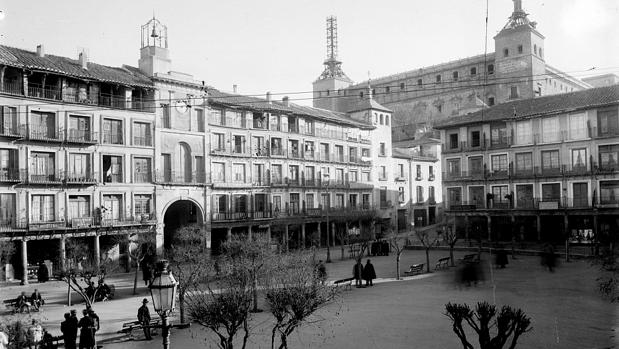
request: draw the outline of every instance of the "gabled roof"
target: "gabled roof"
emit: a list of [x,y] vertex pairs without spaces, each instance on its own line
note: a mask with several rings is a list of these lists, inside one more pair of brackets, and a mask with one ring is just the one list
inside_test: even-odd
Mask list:
[[383,106],[377,102],[372,98],[365,98],[360,102],[355,104],[355,106],[348,111],[349,113],[366,110],[370,109],[375,110],[387,112],[391,113],[393,111]]
[[8,46],[0,45],[0,64],[18,68],[54,73],[81,79],[131,86],[149,88],[153,88],[153,84],[149,78],[141,73],[138,69],[128,69],[124,67],[111,67],[98,64],[92,62],[88,62],[87,69],[82,68],[79,61],[64,57],[46,54],[44,57],[40,57],[34,52]]
[[619,104],[619,85],[612,85],[603,87],[595,88],[563,94],[552,95],[530,99],[520,100],[500,104],[477,112],[462,116],[449,118],[438,122],[434,125],[434,129],[443,129],[463,125],[525,118],[556,114],[581,110],[610,105]]

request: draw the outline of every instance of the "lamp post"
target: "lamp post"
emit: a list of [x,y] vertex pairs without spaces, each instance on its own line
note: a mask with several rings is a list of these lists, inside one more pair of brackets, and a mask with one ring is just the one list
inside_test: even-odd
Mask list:
[[174,310],[175,306],[176,291],[178,283],[168,269],[169,264],[167,260],[162,260],[157,263],[157,269],[155,277],[149,286],[153,302],[154,310],[160,315],[162,322],[160,328],[162,328],[163,346],[164,349],[168,349],[170,344],[169,335],[170,328],[175,327],[181,327],[168,324],[168,315]]

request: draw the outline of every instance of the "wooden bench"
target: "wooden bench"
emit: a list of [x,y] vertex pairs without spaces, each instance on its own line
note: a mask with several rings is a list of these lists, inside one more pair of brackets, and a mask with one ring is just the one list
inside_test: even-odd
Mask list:
[[419,263],[421,264],[417,264],[411,265],[411,266],[409,270],[404,272],[405,275],[412,275],[419,274],[423,273],[423,270],[425,263]]
[[[116,333],[122,333],[127,334],[129,335],[129,339],[131,340],[135,339],[133,332],[135,330],[142,330],[143,326],[138,320],[130,322],[123,323],[122,327],[123,328]],[[159,327],[160,325],[160,319],[151,319],[149,325],[150,327],[155,329]],[[152,333],[153,335],[156,333]]]
[[450,261],[450,257],[445,257],[438,259],[435,266],[435,270],[443,269],[444,268],[448,268],[448,262]]
[[20,308],[18,308],[17,303],[17,298],[12,299],[4,300],[3,303],[7,309],[13,313],[13,314],[18,313],[22,313],[25,309],[29,314],[31,310],[32,309],[36,309],[36,307],[34,307],[30,301],[29,301]]
[[475,263],[479,262],[479,255],[475,253],[476,254],[468,254],[459,260],[462,263]]
[[337,286],[344,285],[345,289],[351,290],[352,286],[352,281],[355,279],[352,277],[348,278],[341,279],[334,281],[334,285]]

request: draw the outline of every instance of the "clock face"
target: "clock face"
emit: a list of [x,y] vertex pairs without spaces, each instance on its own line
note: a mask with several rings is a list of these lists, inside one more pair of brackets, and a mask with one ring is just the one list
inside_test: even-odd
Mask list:
[[175,107],[178,112],[183,114],[187,111],[188,107],[186,102],[181,100],[175,102]]

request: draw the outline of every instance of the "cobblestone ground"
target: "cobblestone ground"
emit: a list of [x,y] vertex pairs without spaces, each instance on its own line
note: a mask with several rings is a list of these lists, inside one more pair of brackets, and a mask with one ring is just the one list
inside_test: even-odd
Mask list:
[[[616,334],[619,315],[617,307],[600,298],[595,289],[597,270],[584,260],[562,263],[553,274],[541,268],[538,257],[517,256],[505,269],[490,269],[488,255],[484,253],[485,282],[476,287],[459,287],[454,283],[457,267],[395,281],[395,256],[371,257],[379,278],[374,287],[345,291],[340,301],[320,312],[324,319],[316,324],[304,327],[290,339],[290,348],[462,348],[453,331],[448,318],[443,315],[446,302],[465,302],[472,304],[484,300],[501,305],[506,304],[522,308],[532,319],[533,331],[523,336],[518,348],[619,348]],[[138,296],[131,296],[133,274],[120,274],[108,279],[116,286],[118,296],[112,301],[95,305],[102,322],[98,337],[99,342],[106,348],[155,348],[160,346],[161,336],[156,336],[153,341],[143,341],[139,332],[135,341],[116,333],[124,322],[135,320],[141,298],[150,297],[146,288],[141,284]],[[26,286],[5,283],[0,289],[3,299],[10,298],[24,290],[30,293],[36,286],[49,301],[43,312],[32,315],[42,319],[45,327],[55,334],[59,334],[59,326],[63,313],[72,308],[66,306],[66,285],[58,281]],[[173,330],[171,348],[216,347],[215,337],[195,325],[188,330]],[[252,322],[253,332],[248,348],[270,348],[270,313],[256,314]],[[353,262],[349,260],[340,261],[340,252],[338,248],[331,254],[333,261],[327,267],[330,281],[351,275]],[[413,264],[425,262],[424,251],[406,251],[402,257],[402,270]],[[431,262],[448,255],[447,251],[431,251]],[[71,307],[79,310],[84,306],[78,305]],[[456,252],[456,257],[461,257],[464,252]]]

